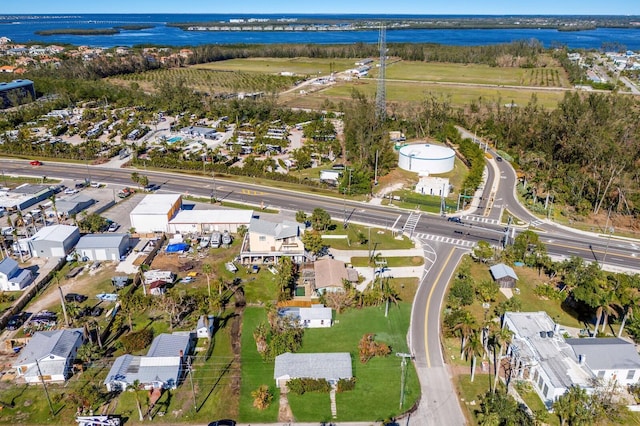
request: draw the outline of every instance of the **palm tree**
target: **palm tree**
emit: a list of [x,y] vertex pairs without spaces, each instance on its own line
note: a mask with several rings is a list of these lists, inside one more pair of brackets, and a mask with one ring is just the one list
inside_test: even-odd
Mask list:
[[[601,333],[604,333],[606,327],[608,323],[609,316],[618,317],[618,309],[621,308],[620,304],[618,303],[616,295],[614,291],[610,290],[611,291],[606,291],[601,299],[601,306],[597,308],[602,310],[603,320],[602,324]],[[597,332],[597,324],[596,326],[596,334]]]
[[494,345],[494,380],[493,391],[495,394],[499,378],[499,370],[503,352],[505,348],[509,345],[511,341],[513,336],[513,332],[506,327],[502,327],[497,332],[493,334],[494,340],[498,347],[499,352],[496,357]]
[[389,303],[392,302],[397,305],[399,300],[399,296],[391,286],[390,286],[388,277],[383,280],[382,285],[382,290],[381,294],[382,298],[385,303],[385,317],[388,317]]
[[139,416],[139,420],[141,423],[144,419],[143,412],[142,414],[142,409],[139,396],[138,394],[138,390],[140,386],[140,381],[136,379],[133,383],[127,386],[127,390],[132,390],[134,394],[135,399],[138,412]]
[[18,251],[21,263],[24,263],[24,260],[21,247],[20,246],[18,240],[18,232],[17,228],[14,227],[12,233],[13,237],[13,241]]
[[634,306],[640,304],[640,292],[637,288],[627,287],[625,292],[620,298],[624,305],[624,313],[617,337],[621,337],[623,331],[627,320],[634,317]]
[[484,349],[483,344],[478,332],[475,329],[468,338],[467,343],[463,349],[464,354],[466,359],[471,358],[471,382],[473,382],[475,377],[476,361],[478,356],[482,355]]
[[463,316],[459,320],[458,324],[454,325],[453,331],[461,337],[461,349],[460,358],[462,359],[464,355],[464,349],[466,345],[466,340],[475,330],[477,326],[476,322],[472,315],[467,311],[463,311]]
[[55,217],[58,224],[60,223],[60,219],[59,217],[57,208],[56,203],[56,197],[54,192],[49,198],[49,199],[51,202]]
[[207,280],[208,295],[210,299],[211,297],[211,291],[210,282],[212,270],[212,268],[211,264],[207,263],[206,263],[202,265],[202,271],[205,276]]

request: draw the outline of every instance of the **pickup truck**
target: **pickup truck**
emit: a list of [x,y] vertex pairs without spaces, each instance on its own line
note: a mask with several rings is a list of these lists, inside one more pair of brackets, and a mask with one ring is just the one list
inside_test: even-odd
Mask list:
[[129,196],[134,192],[129,189],[130,188],[123,188],[122,190],[118,192],[118,197],[123,199],[128,197]]

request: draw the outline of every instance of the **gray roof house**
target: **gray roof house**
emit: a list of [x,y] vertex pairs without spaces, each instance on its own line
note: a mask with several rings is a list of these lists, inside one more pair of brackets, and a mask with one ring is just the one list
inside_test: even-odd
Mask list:
[[58,382],[65,381],[72,373],[72,364],[76,357],[77,350],[84,342],[83,328],[36,332],[25,347],[21,350],[18,358],[12,366],[17,370],[18,376],[23,378],[28,383],[37,383],[43,380],[47,382]]
[[63,257],[70,253],[80,238],[79,228],[77,226],[61,225],[44,226],[38,231],[32,237],[28,238],[28,246],[32,256],[37,257]]
[[305,260],[305,252],[301,237],[303,230],[300,224],[296,222],[285,220],[281,222],[273,222],[256,218],[252,218],[249,225],[249,231],[246,235],[241,248],[240,256],[243,263],[251,263],[255,261],[267,262],[271,261],[276,264],[279,258],[284,256],[289,257],[295,262],[299,263]]
[[518,279],[517,275],[511,267],[502,263],[490,266],[490,272],[495,282],[496,282],[503,288],[511,288],[515,287],[515,284]]
[[182,361],[179,356],[165,357],[157,357],[135,356],[127,354],[117,358],[111,368],[104,382],[106,387],[109,392],[118,392],[126,390],[129,386],[133,385],[136,380],[146,389],[158,388],[163,389],[175,389],[180,379]]
[[197,321],[196,330],[196,334],[197,338],[205,338],[210,339],[213,335],[215,328],[215,315],[201,315]]
[[18,291],[22,290],[32,282],[33,277],[31,271],[27,269],[23,269],[19,268],[19,264],[13,258],[5,257],[0,263],[0,291]]
[[635,348],[634,344],[620,338],[570,338],[565,341],[572,347],[575,354],[581,363],[586,364],[598,378],[607,381],[612,381],[624,385],[636,384],[640,376],[640,356]]
[[193,334],[188,332],[171,334],[163,333],[155,337],[146,356],[122,355],[116,359],[107,376],[104,383],[108,391],[123,391],[137,380],[146,389],[175,389],[181,381],[183,366],[187,364],[187,359],[193,345]]
[[299,353],[295,354],[287,352],[276,357],[275,360],[274,377],[277,387],[284,386],[289,379],[300,378],[325,379],[332,384],[336,383],[341,379],[348,379],[352,377],[352,366],[351,355],[348,353]]
[[81,237],[76,246],[76,251],[81,258],[87,258],[91,261],[103,260],[114,261],[119,261],[121,256],[125,254],[129,248],[129,234],[119,233],[112,233],[108,234],[88,234]]

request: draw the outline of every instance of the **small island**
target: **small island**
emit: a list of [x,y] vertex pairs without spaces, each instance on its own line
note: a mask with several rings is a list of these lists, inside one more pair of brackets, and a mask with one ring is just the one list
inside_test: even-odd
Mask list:
[[139,24],[130,24],[128,25],[123,25],[114,27],[114,29],[132,31],[143,30],[153,28],[155,27],[153,25]]
[[40,30],[35,32],[35,34],[46,36],[55,35],[112,35],[120,33],[120,30],[114,28],[92,29],[87,29],[77,28],[73,29],[62,29]]

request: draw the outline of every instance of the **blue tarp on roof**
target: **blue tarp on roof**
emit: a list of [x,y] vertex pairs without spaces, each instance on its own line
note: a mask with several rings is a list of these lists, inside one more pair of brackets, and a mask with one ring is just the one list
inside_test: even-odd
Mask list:
[[190,248],[189,244],[185,243],[178,243],[174,244],[171,244],[167,246],[166,251],[168,253],[172,253],[186,251]]

